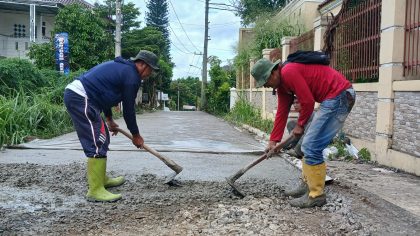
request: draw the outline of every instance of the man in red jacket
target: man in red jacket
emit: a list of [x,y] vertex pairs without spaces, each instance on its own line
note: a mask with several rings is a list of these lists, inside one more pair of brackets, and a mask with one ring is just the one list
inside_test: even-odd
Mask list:
[[279,151],[274,148],[276,144],[281,141],[283,135],[291,105],[293,104],[294,96],[296,96],[301,106],[297,123],[292,132],[296,136],[302,136],[305,126],[314,110],[315,102],[321,103],[319,109],[315,114],[311,123],[307,130],[302,142],[302,149],[304,156],[302,171],[302,178],[298,187],[287,195],[297,198],[291,201],[292,206],[304,208],[324,205],[326,201],[326,196],[324,192],[326,168],[322,153],[323,149],[327,147],[337,133],[343,127],[344,122],[352,108],[355,100],[355,93],[350,82],[340,73],[327,65],[313,64],[290,63],[281,64],[279,60],[274,63],[266,59],[260,59],[253,67],[251,73],[255,79],[258,87],[271,87],[277,90],[278,104],[274,125],[267,148],[269,157]]

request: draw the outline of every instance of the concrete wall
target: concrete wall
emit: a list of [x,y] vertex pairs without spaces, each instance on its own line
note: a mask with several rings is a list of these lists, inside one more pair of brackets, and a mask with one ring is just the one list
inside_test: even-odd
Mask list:
[[[373,155],[373,160],[384,165],[397,168],[420,176],[420,75],[411,76],[404,76],[404,33],[406,0],[382,0],[382,7],[379,82],[363,84],[352,84],[357,93],[356,103],[346,122],[344,130],[351,138],[354,145],[358,148],[367,148]],[[277,97],[270,94],[273,89],[250,89],[254,91],[263,91],[262,105],[258,104],[259,99],[252,102],[257,107],[262,107],[262,118],[274,118],[277,105]],[[322,48],[322,36],[328,21],[325,17],[319,16],[313,19],[313,27],[315,31],[314,46],[316,50]],[[342,0],[332,0],[320,10],[321,15],[327,16],[329,12],[337,13],[341,7]],[[285,60],[290,51],[290,37],[284,37],[282,41],[282,59]],[[303,0],[295,0],[290,2],[296,6],[288,6],[289,11],[282,10],[287,17],[298,9]],[[269,55],[271,49],[264,49],[263,54],[265,58]]]
[[[29,12],[19,12],[0,10],[0,56],[8,57],[12,57],[27,58],[28,49],[30,45],[30,39],[29,41],[30,31],[30,19]],[[36,43],[43,43],[48,42],[51,36],[51,32],[54,26],[54,15],[45,15],[37,14],[36,17],[37,34]],[[14,37],[14,24],[20,25],[24,25],[25,31],[25,37],[18,38]],[[42,22],[45,22],[46,28],[45,37],[42,36]]]
[[325,0],[292,0],[289,4],[282,9],[275,17],[276,20],[286,20],[292,24],[300,27],[303,32],[307,31],[313,27],[313,19],[320,15],[319,14],[317,9],[319,4]]

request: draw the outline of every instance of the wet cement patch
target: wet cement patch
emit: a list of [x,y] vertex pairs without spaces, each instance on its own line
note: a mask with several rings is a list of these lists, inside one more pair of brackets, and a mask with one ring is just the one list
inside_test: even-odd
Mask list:
[[409,219],[410,215],[400,210],[392,208],[388,211],[381,200],[341,183],[327,187],[328,204],[321,208],[303,210],[290,207],[282,192],[283,186],[272,180],[250,178],[238,184],[248,195],[242,199],[234,196],[229,186],[223,181],[205,181],[181,180],[183,187],[173,187],[162,184],[163,179],[151,174],[136,175],[132,174],[127,175],[127,183],[109,191],[123,193],[123,199],[114,203],[87,203],[83,197],[86,192],[85,165],[81,163],[73,163],[65,165],[11,164],[0,164],[1,199],[0,204],[0,234],[6,235],[15,234],[23,235],[32,234],[42,235],[49,234],[68,234],[113,235],[117,234],[132,235],[236,235],[369,235],[373,234],[414,235],[419,229],[415,218]]

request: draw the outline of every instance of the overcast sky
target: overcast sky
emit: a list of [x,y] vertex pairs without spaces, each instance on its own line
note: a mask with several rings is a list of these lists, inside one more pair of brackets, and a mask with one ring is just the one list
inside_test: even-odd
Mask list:
[[[171,40],[171,53],[175,66],[173,79],[190,76],[195,76],[201,78],[202,56],[193,54],[203,52],[204,30],[204,15],[205,5],[204,0],[168,0],[170,28],[169,29]],[[222,65],[227,64],[235,55],[235,49],[238,39],[240,24],[240,18],[235,16],[233,12],[210,9],[209,16],[210,25],[209,26],[209,35],[211,39],[208,46],[208,56],[217,56],[223,61]],[[145,26],[146,0],[125,0],[125,3],[132,2],[139,8],[141,13],[140,20],[142,23],[141,27]],[[224,3],[227,1],[217,0],[213,0],[212,3]],[[96,0],[88,0],[88,2],[94,3]]]

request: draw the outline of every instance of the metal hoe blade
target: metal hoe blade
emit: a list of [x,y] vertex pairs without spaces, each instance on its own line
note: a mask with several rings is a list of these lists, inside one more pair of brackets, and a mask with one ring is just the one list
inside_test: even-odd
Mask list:
[[233,194],[234,194],[239,197],[244,198],[245,196],[245,195],[240,189],[239,191],[238,187],[234,184],[235,183],[230,180],[232,179],[226,178],[227,183],[232,187],[233,191],[232,190]]

